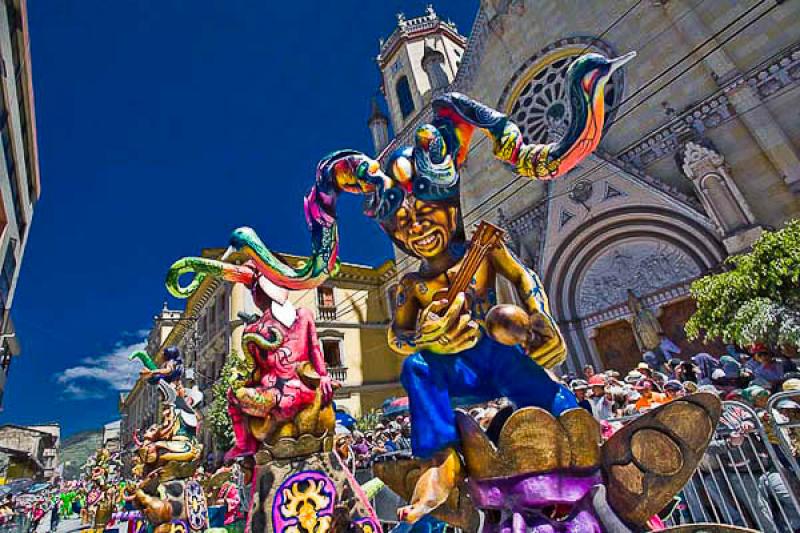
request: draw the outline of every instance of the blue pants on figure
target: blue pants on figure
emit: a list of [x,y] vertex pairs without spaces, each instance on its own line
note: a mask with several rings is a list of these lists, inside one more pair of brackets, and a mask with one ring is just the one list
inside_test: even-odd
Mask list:
[[575,397],[567,388],[556,382],[518,346],[507,346],[494,341],[483,330],[481,338],[473,348],[456,354],[439,355],[424,350],[405,358],[401,374],[401,382],[408,393],[411,418],[411,442],[414,456],[427,459],[440,450],[457,445],[459,441],[453,408],[462,398],[468,398],[473,404],[507,396],[518,408],[533,406],[542,408],[557,416],[564,411],[578,406]]

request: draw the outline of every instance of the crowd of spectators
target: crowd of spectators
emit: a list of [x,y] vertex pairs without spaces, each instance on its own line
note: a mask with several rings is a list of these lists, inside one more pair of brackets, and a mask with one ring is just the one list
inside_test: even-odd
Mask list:
[[[758,411],[765,423],[769,417],[764,408],[771,394],[784,390],[800,390],[800,373],[793,355],[773,354],[762,345],[754,345],[743,351],[729,344],[724,354],[698,353],[685,359],[680,357],[680,349],[666,338],[657,352],[645,352],[637,367],[624,374],[612,369],[597,373],[592,365],[585,365],[581,376],[566,373],[560,380],[575,393],[580,405],[592,414],[603,426],[607,437],[628,419],[675,399],[700,391],[716,393],[722,400],[734,400],[748,403]],[[410,419],[407,413],[383,420],[369,429],[345,429],[340,427],[337,436],[337,449],[353,468],[368,468],[376,456],[410,449]],[[467,410],[485,430],[497,412],[507,404],[507,400],[501,399],[472,407]],[[787,399],[778,403],[775,415],[789,420],[800,419],[800,403]]]
[[[735,401],[724,409],[722,419],[695,476],[677,500],[681,502],[678,520],[685,523],[694,520],[722,521],[733,525],[755,527],[764,532],[800,531],[800,515],[790,494],[800,495],[791,464],[800,447],[800,404],[790,395],[773,403],[768,411],[771,395],[787,391],[800,391],[800,381],[795,352],[777,354],[758,344],[743,350],[727,345],[725,353],[717,356],[702,352],[685,359],[675,357],[665,358],[648,351],[636,368],[623,375],[612,369],[598,374],[590,364],[584,367],[582,376],[567,375],[561,379],[575,393],[581,407],[589,411],[601,424],[605,439],[633,418],[658,406],[691,393],[706,392],[717,395],[722,401]],[[777,433],[781,431],[786,438],[782,442]]]
[[337,428],[336,448],[339,454],[352,470],[369,468],[376,457],[392,452],[408,451],[411,447],[410,440],[410,418],[406,413],[382,421],[367,429],[346,429],[341,427]]
[[35,494],[21,494],[15,495],[7,494],[0,498],[0,531],[12,531],[16,532],[23,531],[30,533],[37,531],[43,523],[47,524],[44,528],[52,532],[56,530],[61,519],[57,489],[54,487],[50,490]]
[[[792,357],[773,354],[762,345],[752,345],[746,352],[729,345],[724,355],[716,356],[706,353],[699,353],[687,359],[678,358],[660,359],[652,352],[647,352],[637,367],[624,375],[612,369],[598,374],[590,364],[583,367],[583,376],[568,374],[561,379],[575,394],[581,406],[589,411],[600,421],[619,419],[640,414],[672,400],[699,391],[713,392],[725,400],[744,401],[751,404],[762,402],[772,394],[781,390],[797,390],[800,386],[800,372]],[[800,405],[789,400],[783,403],[784,410],[800,409]]]

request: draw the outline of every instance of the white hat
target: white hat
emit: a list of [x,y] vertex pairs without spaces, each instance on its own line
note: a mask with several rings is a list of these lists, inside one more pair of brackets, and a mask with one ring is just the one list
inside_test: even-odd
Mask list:
[[288,299],[289,293],[288,289],[279,286],[275,284],[263,275],[258,277],[258,286],[270,299],[281,305],[285,304]]

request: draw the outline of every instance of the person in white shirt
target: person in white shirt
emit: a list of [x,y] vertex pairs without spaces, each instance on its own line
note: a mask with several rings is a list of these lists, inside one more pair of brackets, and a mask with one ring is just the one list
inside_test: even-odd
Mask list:
[[599,374],[593,376],[588,383],[591,389],[591,394],[588,398],[592,411],[593,416],[598,420],[607,420],[614,417],[614,399],[611,390],[606,391],[606,382],[603,375]]

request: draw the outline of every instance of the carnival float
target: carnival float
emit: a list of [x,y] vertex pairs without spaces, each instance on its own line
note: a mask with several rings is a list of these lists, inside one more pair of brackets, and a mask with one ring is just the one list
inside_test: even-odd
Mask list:
[[140,437],[136,436],[136,452],[134,473],[136,480],[125,487],[124,499],[135,507],[140,513],[139,522],[151,525],[153,533],[186,533],[190,531],[205,531],[208,527],[208,510],[204,492],[200,484],[194,477],[202,459],[202,446],[196,439],[198,420],[196,409],[202,400],[202,394],[196,389],[186,389],[183,384],[183,363],[179,349],[175,346],[164,349],[164,363],[160,368],[146,352],[138,351],[132,354],[131,358],[139,359],[145,366],[140,375],[152,385],[158,387],[161,397],[160,421],[144,431]]
[[93,456],[89,458],[83,468],[83,491],[85,495],[85,505],[81,512],[81,521],[88,529],[90,533],[99,533],[105,530],[107,526],[112,520],[112,515],[120,499],[121,463],[119,453],[112,453],[106,448],[99,448]]
[[[468,235],[460,203],[461,174],[476,129],[489,137],[494,155],[519,175],[541,180],[555,179],[571,170],[598,146],[604,126],[604,86],[612,74],[635,55],[631,53],[611,60],[593,53],[579,57],[569,68],[570,125],[562,140],[548,145],[526,144],[517,126],[506,116],[463,95],[451,92],[432,100],[433,120],[415,130],[414,145],[400,148],[386,158],[385,165],[357,151],[345,150],[328,155],[317,166],[316,179],[303,204],[313,246],[309,259],[298,266],[285,264],[249,227],[233,231],[228,251],[219,259],[186,256],[172,264],[165,285],[175,297],[188,298],[208,276],[248,287],[260,314],[245,326],[242,345],[249,369],[227,393],[236,443],[225,459],[254,458],[246,531],[278,533],[382,530],[364,492],[331,448],[335,421],[331,401],[337,384],[328,375],[310,311],[292,305],[292,291],[313,289],[338,272],[337,197],[343,192],[365,196],[364,215],[377,222],[398,249],[419,261],[419,269],[399,279],[387,342],[404,360],[401,379],[410,401],[412,457],[396,456],[375,466],[376,475],[410,503],[398,515],[411,524],[430,514],[466,531],[505,532],[596,531],[640,531],[690,478],[713,434],[722,408],[713,394],[693,394],[645,414],[603,443],[599,424],[551,373],[566,357],[566,343],[552,316],[541,279],[506,247],[502,230],[483,220]],[[185,520],[193,531],[201,526],[187,513],[193,503],[173,507],[159,492],[186,499],[193,489],[185,483],[201,454],[176,403],[181,396],[167,380],[168,368],[157,383],[165,392],[164,423],[147,431],[141,448],[142,478],[132,495],[153,525]],[[486,431],[456,407],[466,396],[473,402],[505,397],[515,406],[499,412]],[[516,289],[519,305],[498,304],[494,283],[502,277]],[[241,265],[229,259],[234,251],[250,259]]]

